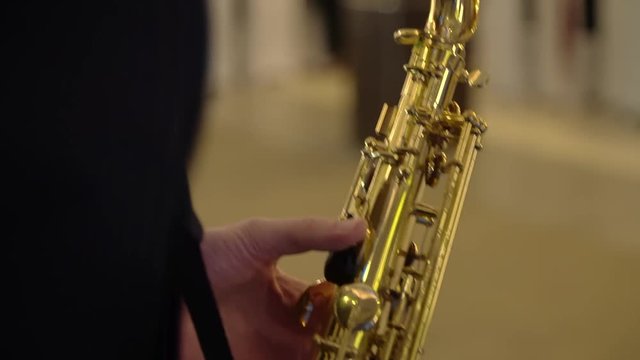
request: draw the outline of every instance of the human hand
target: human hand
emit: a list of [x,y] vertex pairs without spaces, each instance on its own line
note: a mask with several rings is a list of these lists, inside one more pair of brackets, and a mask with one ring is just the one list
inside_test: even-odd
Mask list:
[[318,218],[298,218],[285,220],[253,219],[207,231],[201,245],[204,262],[219,308],[225,329],[234,358],[238,360],[281,359],[310,359],[312,352],[312,327],[303,328],[297,319],[296,305],[302,294],[310,285],[280,271],[276,264],[280,257],[314,250],[323,251],[337,251],[356,244],[364,238],[366,226],[362,220],[356,219],[341,221]]

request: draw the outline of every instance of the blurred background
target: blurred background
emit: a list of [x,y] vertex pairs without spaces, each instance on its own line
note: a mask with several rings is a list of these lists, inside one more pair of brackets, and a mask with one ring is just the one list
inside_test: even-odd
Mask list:
[[[490,125],[473,176],[425,352],[432,359],[520,359],[640,359],[640,103],[640,44],[636,38],[640,2],[628,0],[482,0],[479,29],[469,45],[468,66],[481,69],[491,76],[487,89],[458,89],[464,106],[475,109]],[[405,74],[402,69],[411,49],[393,44],[392,32],[399,27],[423,27],[428,13],[428,1],[388,0],[333,1],[323,0],[210,0],[211,40],[209,95],[191,175],[195,207],[205,226],[218,226],[250,217],[337,216],[350,186],[364,137],[372,133],[382,102],[396,103]],[[281,268],[309,282],[321,277],[326,254],[314,252],[282,259]]]

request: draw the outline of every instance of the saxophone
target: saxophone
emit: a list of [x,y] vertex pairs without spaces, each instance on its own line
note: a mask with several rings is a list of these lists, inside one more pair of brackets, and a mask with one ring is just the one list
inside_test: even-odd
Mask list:
[[[465,61],[465,44],[476,32],[480,0],[431,0],[431,9],[424,29],[399,29],[394,34],[395,43],[412,46],[410,61],[404,66],[406,76],[398,104],[393,106],[383,105],[373,136],[365,140],[356,174],[340,217],[344,219],[358,217],[368,222],[366,236],[360,244],[351,248],[329,254],[324,269],[325,280],[309,287],[300,300],[302,309],[300,323],[307,327],[313,317],[320,320],[321,327],[315,333],[315,360],[368,359],[416,359],[421,355],[455,234],[477,153],[482,147],[480,139],[487,126],[473,110],[462,111],[452,97],[459,82],[475,88],[487,84],[487,77],[478,70],[467,71]],[[315,300],[324,294],[331,299],[324,312]],[[429,204],[440,204],[439,208]]]

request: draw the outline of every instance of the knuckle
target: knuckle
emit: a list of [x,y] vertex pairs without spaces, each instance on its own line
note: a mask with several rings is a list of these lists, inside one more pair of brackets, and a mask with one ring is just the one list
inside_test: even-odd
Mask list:
[[245,235],[251,237],[258,233],[263,229],[265,222],[264,218],[256,217],[252,217],[242,221],[238,225],[239,230]]
[[256,237],[259,232],[259,227],[261,226],[262,220],[258,218],[249,218],[237,224],[238,225],[235,230],[236,236],[239,243],[244,254],[248,257],[255,260],[260,256],[259,241],[256,241]]

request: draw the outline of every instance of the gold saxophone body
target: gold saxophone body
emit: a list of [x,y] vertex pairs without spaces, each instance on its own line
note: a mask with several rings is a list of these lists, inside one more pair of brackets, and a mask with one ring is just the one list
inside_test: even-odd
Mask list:
[[477,153],[482,147],[480,141],[487,125],[471,110],[462,111],[452,97],[459,82],[474,87],[482,87],[487,80],[478,70],[470,72],[466,69],[465,45],[475,32],[478,20],[479,0],[431,0],[431,9],[424,29],[399,29],[393,35],[398,44],[412,46],[410,61],[405,65],[406,77],[398,104],[394,106],[384,104],[373,136],[365,141],[357,171],[341,215],[343,219],[354,217],[365,219],[368,225],[366,237],[360,245],[329,255],[324,270],[326,280],[309,288],[301,300],[303,306],[302,325],[307,324],[314,311],[313,295],[328,286],[333,286],[330,309],[322,317],[322,330],[315,333],[316,360],[372,359],[416,359],[421,356],[458,223]]

